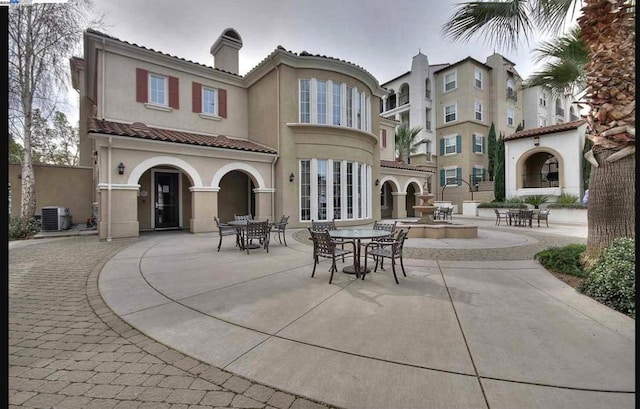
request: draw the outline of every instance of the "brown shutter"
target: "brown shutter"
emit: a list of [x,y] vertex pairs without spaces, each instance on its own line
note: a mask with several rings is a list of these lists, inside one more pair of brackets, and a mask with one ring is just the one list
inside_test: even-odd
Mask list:
[[227,91],[224,89],[218,89],[218,115],[223,118],[227,118]]
[[141,68],[136,68],[136,102],[144,103],[148,102],[148,71]]
[[201,113],[202,111],[202,84],[196,82],[192,82],[192,112],[197,113]]
[[382,147],[386,147],[387,145],[387,138],[386,129],[382,129]]
[[174,109],[179,109],[179,81],[177,77],[169,76],[169,106]]

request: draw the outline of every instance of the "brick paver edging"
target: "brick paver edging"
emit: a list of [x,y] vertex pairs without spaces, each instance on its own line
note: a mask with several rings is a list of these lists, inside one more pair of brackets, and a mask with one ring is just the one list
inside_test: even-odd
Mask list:
[[[416,248],[410,247],[410,244],[405,244],[403,251],[403,256],[408,259],[444,260],[453,261],[479,261],[502,260],[523,260],[534,259],[535,254],[550,247],[561,247],[569,244],[582,243],[586,244],[586,239],[582,238],[557,235],[558,234],[546,234],[542,232],[534,232],[523,228],[520,232],[509,231],[515,233],[531,236],[539,241],[537,243],[511,247],[481,248]],[[304,229],[293,232],[293,237],[300,243],[311,246],[312,244],[308,230]],[[488,227],[482,227],[482,229],[500,231],[500,228]]]
[[77,408],[98,409],[192,409],[226,407],[235,408],[328,409],[324,404],[267,387],[194,359],[153,340],[126,323],[105,304],[98,290],[98,279],[101,269],[111,257],[131,243],[126,241],[100,242],[94,238],[71,238],[48,243],[40,243],[13,249],[9,253],[9,408],[26,407],[68,409]]

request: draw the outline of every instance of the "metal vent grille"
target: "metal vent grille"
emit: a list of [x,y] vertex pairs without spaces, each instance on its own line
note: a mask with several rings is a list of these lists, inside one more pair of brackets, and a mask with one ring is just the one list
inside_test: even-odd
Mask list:
[[41,208],[41,231],[56,231],[60,230],[58,212],[58,207],[54,207],[50,208]]

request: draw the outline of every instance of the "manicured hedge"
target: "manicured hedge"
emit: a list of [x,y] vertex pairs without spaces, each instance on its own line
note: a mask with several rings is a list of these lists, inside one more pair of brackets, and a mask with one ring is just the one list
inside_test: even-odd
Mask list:
[[504,208],[513,209],[520,208],[525,209],[527,208],[526,204],[520,203],[495,202],[492,202],[488,203],[481,203],[476,207],[481,208]]

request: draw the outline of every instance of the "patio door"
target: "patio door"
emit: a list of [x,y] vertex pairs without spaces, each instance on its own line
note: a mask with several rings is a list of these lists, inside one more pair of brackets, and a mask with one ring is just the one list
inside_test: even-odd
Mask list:
[[155,200],[154,206],[155,208],[155,229],[168,229],[179,228],[179,173],[158,172],[154,172]]

